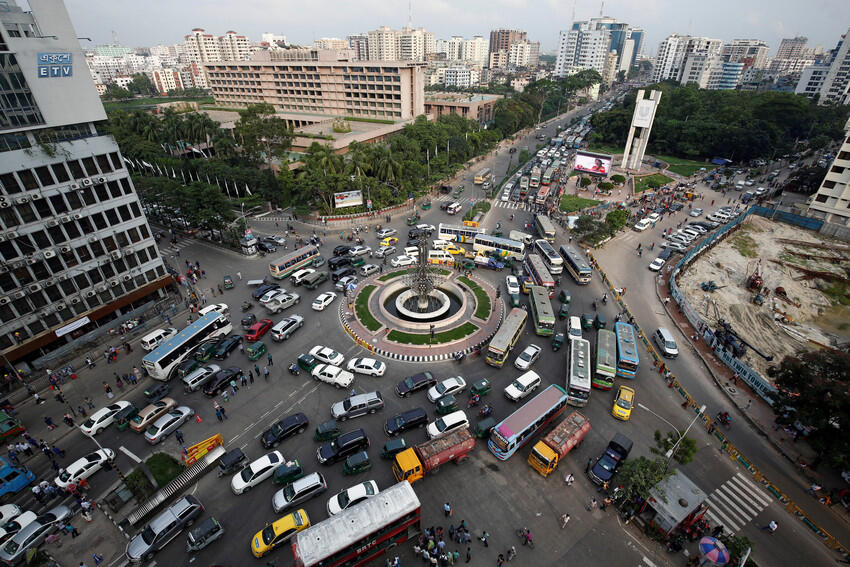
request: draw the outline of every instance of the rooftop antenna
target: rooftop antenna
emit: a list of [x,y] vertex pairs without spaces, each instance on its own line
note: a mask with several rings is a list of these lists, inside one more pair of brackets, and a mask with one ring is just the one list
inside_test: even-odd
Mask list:
[[412,0],[409,0],[409,6],[408,23],[408,27],[412,29]]
[[576,6],[577,0],[574,0],[573,4],[572,17],[572,21],[575,22],[576,14]]
[[600,11],[600,18],[602,18],[604,13],[604,0],[603,0],[601,4]]
[[119,45],[119,42],[118,35],[117,31],[113,30],[112,33],[113,45]]

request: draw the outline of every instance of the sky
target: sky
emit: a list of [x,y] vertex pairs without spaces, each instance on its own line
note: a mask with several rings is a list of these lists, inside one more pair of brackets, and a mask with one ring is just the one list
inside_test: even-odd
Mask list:
[[[584,20],[599,16],[604,3],[604,15],[646,29],[644,53],[654,56],[659,42],[671,33],[705,36],[727,41],[738,38],[761,39],[767,42],[773,56],[781,39],[801,35],[809,38],[808,45],[832,49],[850,26],[850,0],[712,0],[613,0],[589,2],[585,0],[412,0],[412,20],[414,27],[424,27],[438,38],[481,35],[488,39],[490,29],[505,28],[526,30],[530,40],[540,41],[543,52],[552,53],[557,47],[559,30],[568,29],[573,19]],[[306,45],[321,37],[344,38],[348,35],[373,30],[384,24],[396,29],[408,24],[409,1],[405,0],[82,0],[64,0],[79,36],[92,38],[94,44],[111,43],[113,30],[122,45],[133,47],[178,43],[194,28],[199,27],[214,35],[221,35],[230,29],[246,36],[252,41],[260,41],[263,31],[285,35],[291,43]]]

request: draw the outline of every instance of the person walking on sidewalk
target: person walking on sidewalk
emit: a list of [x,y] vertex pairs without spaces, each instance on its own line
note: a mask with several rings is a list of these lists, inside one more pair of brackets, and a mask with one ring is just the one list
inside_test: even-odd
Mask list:
[[183,433],[178,428],[175,433],[175,437],[180,445],[185,446]]
[[267,355],[268,366],[272,366],[273,364],[273,357],[271,353],[269,352]]

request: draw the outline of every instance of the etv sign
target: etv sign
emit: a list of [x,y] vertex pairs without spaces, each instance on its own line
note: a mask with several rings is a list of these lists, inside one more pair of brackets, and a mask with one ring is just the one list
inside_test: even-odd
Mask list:
[[69,77],[73,76],[72,53],[39,53],[37,56],[37,76],[40,78],[48,78]]

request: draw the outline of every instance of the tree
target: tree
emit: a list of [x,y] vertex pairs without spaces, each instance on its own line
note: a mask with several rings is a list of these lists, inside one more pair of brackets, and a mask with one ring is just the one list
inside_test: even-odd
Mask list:
[[778,390],[771,395],[777,423],[786,424],[798,422],[813,429],[808,438],[810,445],[817,451],[819,460],[824,459],[839,470],[847,468],[850,451],[850,428],[846,427],[846,421],[850,415],[850,359],[844,353],[821,350],[806,352],[799,355],[785,357],[779,365],[768,368],[768,374],[774,382]]
[[125,100],[130,98],[134,95],[127,90],[115,84],[108,84],[106,92],[104,97],[116,100]]
[[626,209],[619,209],[618,210],[612,211],[606,214],[605,221],[610,226],[614,232],[625,226],[628,221],[630,214]]
[[673,474],[672,471],[667,470],[667,464],[664,459],[658,458],[651,460],[642,456],[635,459],[627,460],[619,469],[617,477],[617,483],[622,486],[622,493],[624,500],[631,500],[635,498],[646,499],[649,495],[649,491],[664,479]]
[[588,177],[584,176],[580,176],[579,184],[581,188],[585,188],[592,184],[592,180]]
[[619,185],[623,184],[626,180],[626,179],[623,175],[619,174],[615,174],[610,177],[610,178],[612,182],[618,185]]
[[242,150],[241,155],[248,161],[255,164],[265,161],[270,169],[274,158],[284,161],[291,143],[292,131],[288,129],[284,120],[276,116],[274,107],[267,103],[248,105],[247,109],[239,110],[240,117],[235,126],[235,135],[241,146]]
[[684,431],[668,432],[663,438],[660,431],[656,430],[654,436],[658,448],[652,448],[651,451],[656,454],[665,454],[676,446],[675,452],[672,456],[677,462],[683,465],[690,463],[693,459],[698,449],[697,441],[689,437],[685,437],[679,442],[680,437]]
[[[730,555],[730,561],[728,565],[737,564],[744,555],[748,549],[752,549],[753,545],[751,541],[745,536],[723,535],[718,538],[726,547]],[[748,560],[747,565],[752,563]]]
[[132,79],[128,85],[128,90],[132,93],[142,95],[153,95],[158,94],[156,89],[149,77],[143,73],[137,73],[139,74],[134,74]]

